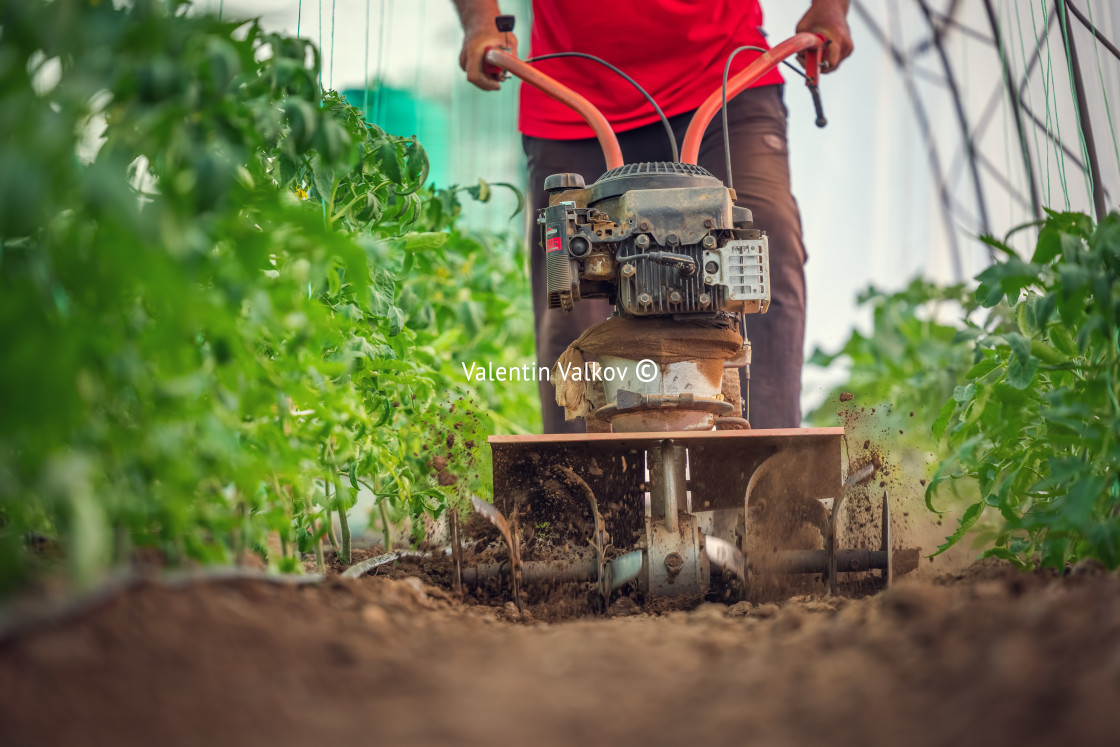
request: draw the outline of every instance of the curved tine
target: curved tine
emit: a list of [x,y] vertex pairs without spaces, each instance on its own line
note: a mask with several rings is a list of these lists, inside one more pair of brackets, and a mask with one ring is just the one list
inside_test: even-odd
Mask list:
[[844,500],[853,490],[857,486],[867,481],[873,477],[876,471],[875,465],[869,462],[850,474],[844,485],[840,494],[834,501],[832,509],[827,543],[828,557],[828,580],[830,592],[835,595],[837,591],[837,554],[838,550],[836,538],[838,521],[840,516],[839,512]]
[[593,491],[584,479],[568,466],[556,466],[553,471],[571,483],[579,487],[589,505],[593,521],[593,535],[591,544],[596,553],[598,571],[595,585],[602,597],[605,603],[612,588],[610,582],[610,570],[606,563],[605,558],[607,539],[602,517],[597,507],[597,502]]
[[482,500],[476,496],[472,498],[472,504],[474,508],[496,527],[498,528],[507,544],[510,556],[510,564],[511,586],[514,602],[520,613],[522,607],[520,596],[520,582],[521,564],[519,552],[519,545],[511,532],[508,522],[498,509],[493,505]]
[[866,482],[872,478],[877,470],[873,463],[867,463],[857,470],[850,474],[844,484],[840,494],[834,501],[832,509],[832,518],[830,534],[834,540],[835,537],[835,526],[839,510],[844,500],[852,491],[857,486]]
[[746,573],[747,561],[743,553],[730,542],[716,537],[704,536],[705,550],[711,562],[724,570],[734,573],[742,582],[746,583]]
[[748,514],[751,496],[761,476],[775,463],[775,458],[782,452],[778,452],[766,458],[754,471],[749,479],[745,491],[743,509],[744,507],[744,525],[743,542],[745,547],[748,534],[749,516]]
[[578,475],[574,470],[567,466],[557,466],[553,470],[566,478],[571,483],[579,487],[584,496],[591,508],[596,526],[597,534],[600,529],[599,524],[599,513],[597,507],[597,502],[592,490],[585,480]]
[[383,554],[352,565],[340,574],[342,578],[357,579],[382,565],[404,558],[431,558],[433,553],[425,551],[416,551],[402,550]]
[[602,517],[597,507],[597,501],[592,490],[585,480],[567,466],[559,466],[554,468],[554,472],[560,474],[573,484],[579,487],[590,507],[594,526],[593,544],[599,551],[605,551],[606,547],[605,528],[602,522]]
[[512,552],[513,546],[509,525],[506,519],[495,506],[482,500],[476,496],[472,498],[472,504],[476,511],[479,513],[498,529]]

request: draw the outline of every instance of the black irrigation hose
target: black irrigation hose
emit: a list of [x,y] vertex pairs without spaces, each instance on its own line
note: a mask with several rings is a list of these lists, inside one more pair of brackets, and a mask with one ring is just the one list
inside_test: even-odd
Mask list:
[[627,74],[615,66],[601,58],[590,54],[578,52],[559,52],[528,58],[525,62],[532,63],[549,59],[564,58],[576,58],[587,59],[598,63],[610,69],[631,84],[646,100],[655,110],[664,128],[670,144],[673,162],[679,161],[679,152],[676,138],[667,117],[651,95],[638,83]]

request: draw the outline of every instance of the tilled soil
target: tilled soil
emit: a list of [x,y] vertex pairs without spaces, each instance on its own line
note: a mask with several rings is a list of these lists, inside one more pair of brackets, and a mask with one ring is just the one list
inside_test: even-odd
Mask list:
[[614,605],[616,616],[547,624],[507,607],[469,606],[418,580],[376,577],[299,586],[258,581],[209,582],[172,589],[151,585],[133,588],[77,616],[0,640],[0,745],[400,744],[741,744],[782,745],[1115,744],[1120,706],[1120,577],[1083,566],[1064,576],[1020,573],[987,560],[956,577],[906,582],[867,600],[803,596],[778,605],[703,605],[693,610],[650,614],[633,605]]

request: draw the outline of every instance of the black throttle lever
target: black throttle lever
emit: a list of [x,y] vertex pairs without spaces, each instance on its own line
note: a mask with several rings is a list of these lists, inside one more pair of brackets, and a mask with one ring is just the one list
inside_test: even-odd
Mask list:
[[816,119],[815,123],[817,127],[822,128],[827,125],[827,119],[823,112],[823,107],[819,90],[819,86],[813,83],[809,83],[808,86],[816,113]]

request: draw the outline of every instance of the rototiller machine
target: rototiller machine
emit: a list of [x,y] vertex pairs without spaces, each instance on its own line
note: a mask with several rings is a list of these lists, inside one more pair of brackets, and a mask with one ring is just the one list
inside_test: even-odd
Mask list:
[[[647,598],[706,594],[715,580],[744,590],[761,574],[818,574],[835,593],[840,573],[877,571],[884,584],[892,579],[891,517],[885,493],[876,548],[841,548],[836,534],[841,505],[855,486],[873,476],[874,466],[849,469],[843,457],[843,428],[752,430],[749,425],[749,389],[740,396],[740,368],[749,373],[752,355],[742,315],[766,312],[770,299],[767,236],[753,226],[751,211],[735,204],[735,193],[697,163],[701,137],[723,103],[787,57],[804,51],[805,76],[817,108],[817,125],[824,125],[816,86],[824,37],[803,32],[767,51],[708,98],[691,120],[678,161],[626,164],[608,121],[588,100],[500,48],[489,49],[484,58],[495,74],[511,73],[577,111],[593,129],[603,149],[608,170],[590,186],[574,172],[551,175],[545,182],[549,205],[537,215],[546,262],[549,307],[568,311],[583,299],[606,298],[616,309],[614,316],[590,329],[568,349],[552,374],[559,404],[588,423],[588,434],[492,437],[494,504],[475,499],[476,510],[498,527],[508,552],[499,562],[464,564],[457,524],[452,530],[457,584],[506,588],[520,607],[523,588],[536,583],[590,581],[592,601],[602,610],[614,591],[634,583]],[[564,370],[587,369],[613,373],[591,382],[562,376]],[[547,550],[530,548],[544,535],[552,535]],[[499,17],[499,31],[512,31],[512,18]]]

